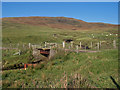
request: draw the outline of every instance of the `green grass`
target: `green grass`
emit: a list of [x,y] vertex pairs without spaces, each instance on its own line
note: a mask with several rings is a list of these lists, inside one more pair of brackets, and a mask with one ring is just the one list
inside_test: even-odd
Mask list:
[[[118,50],[113,48],[112,44],[114,39],[118,42],[117,36],[114,34],[110,36],[110,34],[107,38],[105,35],[112,33],[117,33],[118,30],[114,29],[108,30],[97,30],[99,29],[93,30],[75,30],[77,31],[72,30],[52,28],[43,26],[34,26],[5,22],[3,24],[3,47],[10,47],[10,42],[12,46],[14,48],[19,48],[16,50],[10,49],[12,50],[4,50],[2,51],[3,59],[2,57],[3,64],[5,68],[9,68],[15,64],[26,63],[28,63],[34,61],[35,59],[32,55],[32,51],[28,49],[28,43],[37,44],[44,44],[42,43],[46,41],[49,42],[57,42],[58,44],[62,44],[64,38],[65,39],[73,39],[76,46],[81,40],[82,44],[90,46],[90,43],[93,42],[93,46],[96,47],[96,43],[100,41],[105,41],[105,43],[102,43],[102,48],[99,50],[102,52],[90,53],[81,53],[69,52],[59,51],[51,60],[47,60],[40,64],[35,68],[27,68],[27,70],[13,70],[3,71],[3,75],[2,77],[3,83],[3,87],[16,88],[24,87],[28,88],[39,87],[45,87],[43,88],[50,87],[65,87],[67,86],[63,84],[67,84],[68,87],[85,87],[85,88],[89,87],[110,88],[116,88],[116,87],[110,78],[111,75],[118,83]],[[21,55],[12,55],[19,50],[23,51]],[[78,79],[76,78],[76,74],[78,74],[78,78],[79,77],[83,79]],[[53,34],[56,34],[56,37],[53,37]],[[93,33],[95,38],[91,37]],[[25,48],[22,47],[23,43],[25,46]],[[20,46],[18,47],[17,45],[19,42]],[[70,45],[68,43],[67,47]],[[108,43],[110,44],[105,44]]]
[[[36,68],[32,69],[28,68],[25,72],[25,70],[18,70],[4,71],[3,74],[3,87],[23,87],[21,86],[28,87],[38,87],[36,86],[43,87],[50,87],[51,83],[50,82],[54,83],[53,86],[54,87],[60,87],[59,85],[62,85],[60,81],[59,83],[58,81],[58,86],[56,85],[57,81],[61,80],[62,77],[63,79],[63,74],[65,71],[68,77],[68,81],[67,83],[71,83],[69,81],[71,81],[71,73],[73,77],[76,73],[77,73],[81,75],[81,77],[86,79],[87,80],[86,82],[90,84],[92,86],[102,88],[113,88],[117,87],[115,86],[110,78],[110,76],[114,76],[113,77],[118,83],[118,59],[117,61],[118,55],[118,51],[116,50],[108,50],[104,51],[95,53],[77,53],[79,54],[73,53],[66,53],[62,55],[56,57],[47,63],[45,63],[43,68],[42,69]],[[16,81],[19,85],[15,86]],[[10,85],[8,86],[4,86],[8,84],[9,83]],[[25,85],[22,85],[23,81]],[[34,81],[35,83],[32,82]],[[86,85],[82,86],[83,87]]]
[[3,66],[4,65],[3,69],[10,69],[11,66],[11,68],[14,67],[15,63],[17,66],[17,64],[24,63],[29,63],[33,61],[34,61],[34,57],[32,55],[32,51],[30,50],[25,50],[21,52],[21,55],[14,55],[15,52],[18,52],[18,50],[8,50],[10,51],[6,50],[3,50],[2,55],[3,56],[2,61]]
[[[3,45],[7,43],[39,43],[47,41],[50,42],[55,42],[62,43],[63,39],[67,39],[71,38],[72,39],[77,43],[80,41],[93,41],[97,42],[103,40],[109,41],[109,42],[115,39],[117,39],[117,35],[116,37],[115,34],[110,36],[110,35],[107,37],[104,35],[112,33],[117,33],[118,30],[114,29],[116,30],[111,30],[111,33],[110,30],[91,30],[93,31],[85,30],[75,30],[77,31],[71,30],[61,29],[53,28],[42,26],[33,26],[20,24],[10,23],[6,23],[4,24],[3,22]],[[57,36],[55,37],[53,37],[53,34],[57,34]],[[95,38],[93,38],[91,34],[94,34]],[[103,32],[103,36],[102,34]]]

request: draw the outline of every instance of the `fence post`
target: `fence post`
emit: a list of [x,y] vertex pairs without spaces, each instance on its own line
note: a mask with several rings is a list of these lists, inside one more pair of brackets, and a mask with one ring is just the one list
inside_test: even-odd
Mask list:
[[97,43],[98,51],[100,48],[99,42]]
[[45,41],[45,47],[46,49],[47,44]]
[[71,48],[73,48],[73,41],[71,41]]
[[65,48],[65,41],[63,41],[63,48]]
[[80,43],[80,50],[81,48],[81,41]]
[[76,48],[77,54],[78,52],[78,46],[77,44]]
[[85,46],[85,53],[86,51],[86,44]]
[[31,43],[29,43],[29,49],[31,47]]
[[116,48],[116,40],[113,40],[113,47]]
[[101,47],[101,40],[99,45],[100,45],[99,47],[101,48]]
[[19,49],[19,54],[20,56],[21,52]]

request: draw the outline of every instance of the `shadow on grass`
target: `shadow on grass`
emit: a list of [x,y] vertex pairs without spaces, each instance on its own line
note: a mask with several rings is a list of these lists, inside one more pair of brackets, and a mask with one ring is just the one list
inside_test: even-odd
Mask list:
[[119,90],[120,90],[120,87],[112,76],[110,76],[110,78],[112,81],[116,86]]

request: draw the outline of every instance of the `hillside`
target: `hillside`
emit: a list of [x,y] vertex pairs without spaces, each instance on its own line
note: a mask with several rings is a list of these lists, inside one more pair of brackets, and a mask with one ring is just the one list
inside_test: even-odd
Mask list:
[[38,26],[47,26],[52,28],[65,29],[79,30],[80,29],[93,29],[108,28],[117,28],[117,25],[108,24],[102,23],[90,23],[80,20],[72,18],[62,17],[10,17],[6,18],[3,18],[3,26],[6,22],[13,23],[26,24]]
[[[2,44],[3,48],[2,53],[2,66],[4,69],[2,73],[2,82],[3,88],[67,88],[65,87],[72,88],[116,88],[116,86],[111,79],[112,76],[118,83],[118,47],[118,34],[118,30],[117,26],[109,24],[99,23],[89,23],[79,20],[71,18],[59,17],[12,17],[10,18],[3,18],[2,25]],[[39,55],[42,59],[32,55],[33,51],[29,46],[29,42],[32,45],[37,45],[43,47],[45,46],[45,42],[50,43],[58,43],[51,48],[57,52],[53,58],[49,60],[47,57],[43,57]],[[26,69],[15,69],[20,67],[22,68],[24,64],[29,64],[38,60],[41,61],[36,67],[29,67],[25,70]],[[71,43],[66,43],[64,50],[62,44],[64,39],[72,39],[74,43],[72,48]],[[79,46],[78,49],[83,50],[86,52],[73,52],[78,48],[75,46]],[[90,49],[85,48],[80,48],[80,41],[82,46],[88,46]],[[86,51],[86,49],[89,51],[97,51],[92,53]],[[70,52],[66,51],[70,48],[71,52]],[[98,48],[98,42],[100,46],[98,50]],[[21,54],[15,54],[19,52]],[[46,46],[49,47],[49,45]],[[115,44],[116,41],[116,46]]]
[[[72,39],[77,43],[79,43],[79,41],[89,42],[94,41],[103,40],[103,38],[107,40],[111,40],[118,37],[114,36],[118,33],[118,27],[115,25],[100,23],[88,23],[81,20],[73,19],[74,18],[58,17],[10,17],[8,18],[3,18],[2,23],[2,33],[3,39],[2,37],[3,44],[10,43],[30,43],[28,42],[34,43],[38,43],[47,41],[48,42],[56,42],[60,43],[65,39]],[[108,37],[105,36],[108,34],[109,34],[112,33],[113,35]],[[92,33],[96,34],[95,38],[93,38]],[[104,33],[104,35],[101,35],[101,33]],[[53,35],[55,34],[56,36],[54,37]],[[110,39],[111,37],[112,39]]]

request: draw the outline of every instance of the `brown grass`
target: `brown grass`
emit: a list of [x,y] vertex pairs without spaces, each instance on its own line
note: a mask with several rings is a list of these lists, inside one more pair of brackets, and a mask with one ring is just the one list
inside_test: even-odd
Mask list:
[[81,20],[76,19],[72,18],[62,17],[10,17],[8,18],[4,18],[2,19],[4,23],[5,22],[19,23],[24,24],[35,25],[39,26],[43,25],[41,26],[46,26],[54,28],[65,29],[77,30],[84,29],[96,29],[100,28],[98,29],[113,28],[118,26],[116,25],[101,23],[88,23]]

